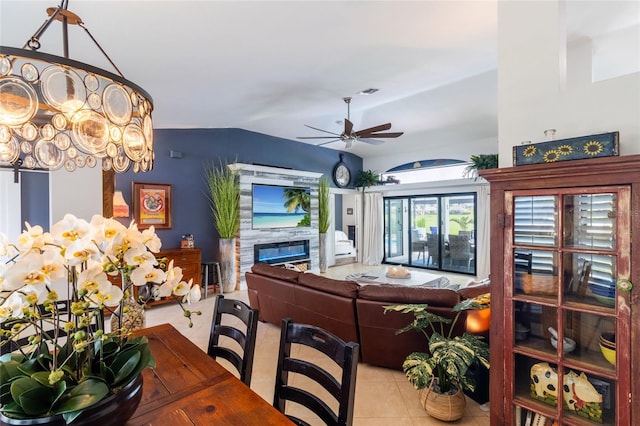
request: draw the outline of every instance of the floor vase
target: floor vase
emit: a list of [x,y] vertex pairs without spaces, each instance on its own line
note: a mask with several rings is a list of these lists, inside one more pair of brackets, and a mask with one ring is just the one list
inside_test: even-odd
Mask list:
[[327,272],[327,233],[319,233],[319,269],[321,273]]
[[234,291],[236,287],[236,261],[235,238],[229,239],[220,239],[219,244],[220,262],[222,278],[221,279],[224,293]]

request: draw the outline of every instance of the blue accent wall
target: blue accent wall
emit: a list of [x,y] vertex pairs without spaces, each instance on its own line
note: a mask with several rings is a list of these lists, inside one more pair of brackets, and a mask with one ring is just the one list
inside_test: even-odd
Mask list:
[[[209,204],[204,175],[205,165],[210,164],[231,163],[236,162],[269,166],[324,173],[329,177],[330,184],[334,186],[331,174],[334,166],[339,160],[339,151],[239,129],[155,129],[154,134],[155,158],[153,171],[144,173],[134,173],[130,170],[122,174],[116,174],[115,189],[121,190],[133,214],[133,204],[131,194],[132,182],[172,184],[172,229],[156,231],[163,243],[163,248],[178,248],[183,234],[194,234],[195,247],[202,248],[202,260],[217,259],[218,245],[218,238]],[[343,161],[348,165],[354,177],[362,168],[362,158],[345,151]],[[181,153],[181,158],[169,158],[172,151]],[[128,224],[131,218],[127,218],[121,222]]]
[[22,170],[20,171],[21,211],[22,229],[24,229],[24,222],[29,222],[30,225],[40,225],[47,231],[50,222],[49,213],[49,174],[42,172],[33,172]]

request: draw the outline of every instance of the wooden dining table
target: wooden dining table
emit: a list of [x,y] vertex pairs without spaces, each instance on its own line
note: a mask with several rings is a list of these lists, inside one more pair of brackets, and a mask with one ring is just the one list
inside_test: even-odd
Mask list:
[[156,362],[156,368],[143,370],[143,394],[137,410],[125,425],[289,425],[293,424],[281,413],[168,323],[136,331],[135,336],[147,336],[152,354]]

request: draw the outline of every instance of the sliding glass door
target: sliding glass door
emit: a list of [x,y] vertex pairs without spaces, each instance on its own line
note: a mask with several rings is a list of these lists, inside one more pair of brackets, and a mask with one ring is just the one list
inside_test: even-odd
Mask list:
[[385,198],[385,262],[410,266],[475,275],[476,271],[476,193],[464,193],[462,194],[420,195],[401,197]]
[[407,219],[407,215],[406,200],[400,199],[388,199],[384,201],[385,231],[385,258],[393,259],[393,263],[406,263],[408,258],[407,253],[406,227]]

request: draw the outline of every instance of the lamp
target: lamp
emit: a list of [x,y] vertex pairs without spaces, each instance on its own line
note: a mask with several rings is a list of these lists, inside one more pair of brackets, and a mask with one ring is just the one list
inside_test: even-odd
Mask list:
[[[68,0],[63,0],[59,6],[46,9],[49,17],[22,48],[0,46],[0,165],[12,166],[21,161],[24,167],[54,170],[64,167],[68,172],[84,166],[94,167],[101,158],[103,169],[124,172],[131,167],[135,172],[152,170],[154,157],[152,117],[153,102],[149,94],[140,87],[126,79],[87,29],[79,16],[67,10]],[[77,25],[83,29],[114,68],[118,75],[68,58],[68,24]],[[62,22],[64,57],[39,52],[40,38],[54,20]]]
[[129,207],[125,200],[121,191],[118,190],[114,192],[113,199],[113,217],[129,217]]

